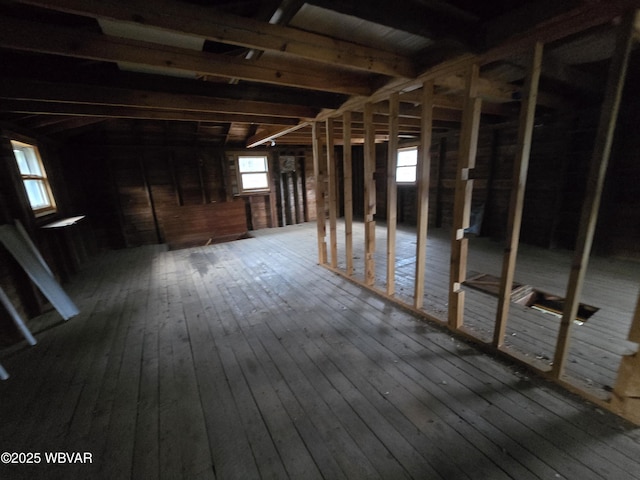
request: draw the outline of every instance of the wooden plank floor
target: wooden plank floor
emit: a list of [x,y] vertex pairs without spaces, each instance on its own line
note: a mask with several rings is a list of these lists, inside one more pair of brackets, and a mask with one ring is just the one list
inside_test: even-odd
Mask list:
[[[638,346],[626,340],[640,287],[640,269],[638,263],[622,260],[592,257],[588,270],[581,302],[599,307],[599,311],[581,325],[575,325],[566,369],[570,382],[603,398],[614,384],[621,356],[635,351]],[[526,357],[543,368],[552,364],[560,320],[554,316],[511,303],[505,346],[521,356]],[[542,249],[522,244],[519,250],[515,281],[563,297],[566,291],[572,258],[571,251]],[[444,321],[447,317],[450,242],[449,231],[440,229],[433,229],[428,232],[424,304],[424,311]],[[465,329],[483,341],[491,342],[497,307],[497,297],[465,287]],[[405,303],[412,304],[415,273],[416,234],[414,229],[403,227],[397,230],[396,296]],[[468,271],[489,274],[499,277],[501,273],[503,244],[486,238],[469,238]],[[386,227],[382,225],[376,228],[376,287],[384,291],[386,284]],[[362,224],[354,223],[355,278],[363,279],[364,238]],[[343,224],[339,224],[339,267],[345,269]]]
[[0,385],[0,452],[90,452],[94,463],[66,465],[0,465],[0,478],[165,479],[321,479],[510,479],[640,479],[640,430],[578,398],[484,354],[441,329],[418,320],[366,290],[316,265],[315,225],[309,224],[255,232],[256,238],[171,252],[159,246],[112,252],[86,266],[67,288],[82,314],[37,334],[38,346],[4,352],[0,360],[12,376]]

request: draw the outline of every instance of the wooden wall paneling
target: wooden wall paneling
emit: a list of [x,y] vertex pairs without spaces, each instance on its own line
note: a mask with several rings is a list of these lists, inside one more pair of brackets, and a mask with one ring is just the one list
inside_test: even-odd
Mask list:
[[305,155],[304,152],[292,152],[295,156],[295,187],[296,209],[296,223],[304,223],[306,221],[306,204],[305,191],[304,187],[305,181],[305,172],[304,167],[305,163],[304,159]]
[[305,203],[305,220],[309,222],[315,221],[317,217],[316,208],[316,180],[314,172],[314,148],[313,145],[306,153],[302,162],[304,173],[304,192],[303,196]]
[[114,175],[117,191],[122,207],[124,236],[128,247],[154,243],[158,240],[154,229],[151,211],[141,171],[140,160],[135,152],[121,151],[112,158]]
[[178,174],[176,170],[175,163],[175,153],[170,150],[168,158],[168,167],[170,171],[173,187],[175,194],[175,201],[177,206],[181,206],[184,204],[183,199],[182,190],[179,179]]
[[295,176],[294,172],[290,172],[286,174],[287,196],[287,202],[288,216],[292,225],[297,223],[296,218],[296,208],[295,185]]
[[395,295],[395,290],[396,239],[397,217],[397,190],[396,173],[398,152],[399,136],[399,93],[393,93],[389,100],[389,137],[387,155],[387,236],[387,254],[386,291],[388,295]]
[[117,178],[117,174],[115,170],[114,165],[110,158],[107,157],[103,159],[107,173],[109,185],[109,192],[116,209],[117,222],[120,241],[123,247],[129,246],[126,230],[126,221],[121,197],[119,193],[119,188]]
[[462,326],[464,314],[464,292],[461,287],[462,283],[466,278],[466,271],[468,251],[468,240],[465,236],[464,231],[469,225],[473,181],[470,177],[470,170],[474,169],[477,146],[482,101],[478,94],[479,65],[473,64],[468,69],[466,75],[465,100],[456,177],[450,268],[449,299],[448,324],[451,329],[456,330]]
[[301,162],[296,157],[295,163],[296,169],[293,173],[293,187],[294,203],[295,223],[299,224],[304,222],[304,204],[302,198],[302,173],[300,165]]
[[291,183],[290,174],[286,172],[280,174],[280,183],[282,191],[280,196],[282,205],[281,206],[282,211],[281,216],[284,221],[284,225],[290,225],[294,223],[291,213],[292,208],[291,201]]
[[486,183],[487,183],[484,201],[484,216],[481,228],[481,236],[487,236],[491,235],[491,226],[494,213],[494,208],[493,204],[494,196],[494,183],[496,176],[497,164],[499,160],[499,149],[501,137],[500,129],[495,128],[492,133],[492,136],[488,169]]
[[139,158],[139,163],[144,187],[151,212],[155,232],[158,243],[163,243],[163,239],[160,228],[152,190],[148,180],[147,168],[145,162],[145,156],[143,153]]
[[233,201],[187,206],[172,206],[165,209],[162,213],[161,221],[166,243],[173,249],[178,248],[188,247],[239,239],[247,235],[248,231],[247,218],[244,199],[238,199]]
[[[616,382],[611,400],[613,410],[640,425],[640,354],[635,352],[628,355],[624,355],[619,366]],[[628,337],[628,341],[640,344],[640,294],[639,294],[634,315]]]
[[318,252],[318,262],[323,265],[327,263],[326,226],[324,193],[324,174],[322,170],[322,160],[321,156],[322,150],[321,139],[318,122],[312,122],[312,129],[313,153],[313,159],[315,183],[315,197],[317,230]]
[[568,354],[572,324],[577,313],[596,227],[603,186],[607,171],[628,64],[629,58],[635,39],[635,23],[639,13],[635,12],[626,16],[620,26],[615,50],[611,61],[606,88],[599,121],[597,134],[589,171],[575,251],[568,283],[563,314],[555,352],[552,375],[558,379],[563,373]]
[[375,224],[376,202],[376,185],[374,175],[376,167],[375,128],[373,121],[373,106],[371,102],[367,102],[364,107],[364,126],[365,130],[364,151],[364,214],[365,258],[364,281],[367,286],[373,286],[375,282]]
[[178,165],[178,177],[181,187],[183,201],[183,205],[194,205],[203,204],[202,182],[199,161],[195,149],[179,150]]
[[493,343],[495,347],[499,348],[503,345],[507,322],[518,249],[527,177],[535,116],[536,104],[543,54],[543,45],[539,42],[535,45],[524,89],[524,95],[521,105],[519,124],[517,154],[514,164],[510,205],[507,227],[507,237],[504,252],[496,321],[494,329]]
[[350,277],[353,273],[353,182],[352,155],[351,136],[352,116],[350,111],[346,111],[343,115],[343,167],[344,189],[344,211],[345,233],[345,246],[346,274]]
[[[276,181],[275,175],[272,173],[269,176],[270,186],[270,190],[268,196],[269,215],[268,222],[270,227],[274,228],[278,226],[277,192]],[[273,172],[276,168],[276,164],[279,164],[277,157],[273,155],[268,155],[268,163],[269,172]]]
[[274,177],[277,173],[278,182],[275,182],[279,201],[279,211],[280,223],[283,227],[287,225],[287,219],[286,196],[286,181],[285,174],[280,172],[280,168],[274,173]]
[[442,183],[444,178],[444,172],[447,154],[447,136],[442,136],[439,141],[438,167],[437,174],[436,190],[435,213],[435,228],[441,228],[443,223],[443,208],[444,188]]
[[423,305],[425,279],[426,257],[427,231],[428,224],[431,159],[432,128],[433,116],[434,84],[432,80],[424,82],[422,89],[421,143],[418,150],[419,154],[417,170],[417,186],[418,190],[417,205],[417,233],[416,256],[416,269],[414,289],[414,307],[419,310]]
[[207,167],[205,161],[199,151],[196,155],[197,159],[198,171],[202,199],[202,203],[206,204],[210,203],[210,194],[207,182]]
[[336,268],[338,263],[337,254],[338,256],[337,239],[337,192],[336,163],[334,137],[334,123],[332,118],[328,118],[325,123],[326,131],[326,150],[328,190],[329,209],[330,247],[330,263],[331,267]]

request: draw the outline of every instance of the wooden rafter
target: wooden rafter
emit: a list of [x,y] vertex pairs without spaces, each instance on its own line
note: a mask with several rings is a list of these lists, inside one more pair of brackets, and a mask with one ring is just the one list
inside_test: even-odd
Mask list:
[[227,14],[214,9],[207,9],[186,3],[167,0],[159,0],[152,3],[139,0],[130,1],[120,0],[19,0],[23,3],[96,18],[105,18],[198,36],[214,41],[255,49],[281,52],[307,59],[332,65],[339,65],[392,76],[410,78],[415,75],[415,70],[410,60],[396,54],[292,28]]
[[257,115],[249,117],[245,115],[225,113],[189,111],[144,108],[110,105],[98,105],[71,103],[59,103],[42,101],[22,100],[1,100],[0,109],[5,112],[22,113],[27,113],[50,116],[61,115],[79,117],[125,118],[155,120],[198,121],[205,122],[247,124],[252,123],[285,126],[296,125],[300,122],[298,118],[277,117],[264,115]]
[[183,111],[224,113],[234,114],[275,116],[295,118],[312,118],[317,113],[315,109],[303,106],[278,104],[267,102],[246,100],[242,101],[223,98],[196,95],[178,94],[130,89],[29,81],[6,79],[0,79],[0,98],[6,99],[42,101],[57,103],[122,106],[152,109],[178,110]]
[[336,70],[331,71],[317,64],[296,65],[290,62],[283,62],[261,59],[254,61],[217,54],[161,45],[153,43],[119,38],[81,30],[10,18],[0,16],[0,46],[17,50],[60,55],[93,60],[116,62],[126,62],[138,65],[233,79],[241,79],[279,85],[308,88],[312,90],[325,91],[355,95],[366,95],[372,92],[367,77],[360,74]]

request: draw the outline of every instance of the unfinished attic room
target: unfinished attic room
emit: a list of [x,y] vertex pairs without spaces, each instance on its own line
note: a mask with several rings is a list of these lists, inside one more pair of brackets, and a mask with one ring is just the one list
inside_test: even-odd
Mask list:
[[640,480],[640,9],[640,0],[369,0],[0,0],[0,479],[319,479]]

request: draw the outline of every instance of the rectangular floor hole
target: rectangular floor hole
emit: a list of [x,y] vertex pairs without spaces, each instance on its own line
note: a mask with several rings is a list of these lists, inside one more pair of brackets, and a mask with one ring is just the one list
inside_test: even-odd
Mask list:
[[[524,285],[513,281],[511,295],[511,302],[529,307],[544,313],[551,314],[561,319],[565,303],[565,299],[553,294],[539,290],[529,285]],[[499,296],[500,278],[489,274],[476,273],[470,274],[470,278],[463,283],[470,287],[491,295]],[[600,308],[581,303],[580,302],[575,322],[581,324],[588,320],[591,316],[597,312]]]

